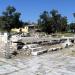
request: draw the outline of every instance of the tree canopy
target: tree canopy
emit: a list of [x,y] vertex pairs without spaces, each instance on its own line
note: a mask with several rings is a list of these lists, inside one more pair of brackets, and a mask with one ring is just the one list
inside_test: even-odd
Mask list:
[[22,21],[20,21],[20,18],[19,20],[21,13],[17,12],[15,8],[16,7],[10,6],[8,6],[5,11],[4,10],[1,17],[0,15],[0,28],[3,30],[9,31],[13,28],[17,28],[22,27]]
[[63,16],[60,15],[62,14],[59,14],[57,10],[53,9],[54,10],[49,11],[51,12],[45,11],[40,15],[40,17],[38,21],[38,25],[40,26],[41,30],[47,33],[57,32],[66,31],[67,25],[67,17]]

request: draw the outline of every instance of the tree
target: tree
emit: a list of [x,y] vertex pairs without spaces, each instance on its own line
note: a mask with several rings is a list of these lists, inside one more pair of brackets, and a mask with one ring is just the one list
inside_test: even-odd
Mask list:
[[40,15],[40,19],[38,21],[39,29],[40,27],[42,31],[47,33],[51,33],[51,29],[50,22],[50,17],[48,12],[46,11],[45,11]]
[[57,12],[59,11],[52,9],[54,10],[50,11],[50,13],[46,11],[43,12],[40,16],[39,20],[38,21],[38,25],[41,27],[38,27],[42,29],[41,30],[47,33],[51,33],[54,32],[52,33],[57,32],[66,31],[67,25],[67,17],[60,16],[62,15]]
[[60,22],[61,28],[61,32],[66,31],[67,31],[67,26],[68,28],[67,23],[67,17],[63,16],[65,17],[61,17]]
[[[69,24],[69,29],[70,27],[71,32],[75,32],[75,22],[73,22]],[[75,18],[75,13],[73,13],[73,17]]]
[[19,20],[21,13],[15,11],[17,10],[12,6],[8,6],[5,11],[4,11],[2,16],[0,18],[0,28],[3,30],[7,31],[8,35],[7,39],[6,48],[7,52],[6,50],[6,58],[10,58],[10,52],[9,54],[10,48],[9,50],[10,40],[10,36],[11,38],[10,32],[12,28],[17,28],[22,27],[22,21]]
[[73,13],[73,17],[75,18],[75,13]]
[[60,15],[57,10],[54,9],[50,11],[51,16],[53,20],[53,23],[55,31],[53,32],[57,32],[60,31],[60,23],[59,22],[61,17],[61,13]]
[[0,21],[0,25],[2,29],[7,31],[10,32],[12,28],[18,28],[23,26],[21,25],[19,25],[23,22],[19,20],[21,13],[15,11],[17,10],[12,6],[8,6],[4,12],[3,13],[2,12],[3,16],[1,16]]
[[75,32],[75,23],[70,23],[70,28],[72,32]]

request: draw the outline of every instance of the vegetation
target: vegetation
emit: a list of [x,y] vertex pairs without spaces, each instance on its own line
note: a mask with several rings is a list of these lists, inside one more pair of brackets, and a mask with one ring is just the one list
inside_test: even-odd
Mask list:
[[[54,10],[49,11],[51,12],[45,11],[41,14],[40,15],[39,19],[38,20],[38,25],[39,29],[42,29],[40,30],[49,34],[50,33],[63,32],[63,33],[66,32],[71,32],[69,31],[75,32],[75,23],[72,23],[68,24],[67,17],[66,16],[62,16],[58,11],[59,10],[52,9]],[[0,30],[7,30],[5,31],[10,32],[12,28],[16,28],[23,27],[26,25],[29,25],[29,22],[22,22],[20,19],[21,13],[20,13],[16,11],[15,7],[11,6],[8,6],[4,12],[3,12],[1,17],[0,15]],[[73,17],[75,18],[75,13],[73,13]]]
[[[69,29],[70,27],[71,32],[75,32],[75,22],[69,24]],[[75,18],[75,13],[73,13],[73,17]]]
[[7,30],[5,31],[11,32],[9,31],[13,28],[17,28],[22,27],[23,22],[19,20],[21,13],[17,12],[15,8],[12,6],[8,6],[4,12],[3,12],[1,17],[0,15],[0,28],[3,30]]
[[58,32],[62,32],[67,30],[67,17],[63,16],[60,16],[62,15],[57,12],[59,11],[52,9],[54,10],[50,11],[50,13],[46,11],[43,12],[40,16],[39,21],[38,19],[38,24],[42,31],[47,32],[45,33],[50,33],[54,32],[52,33]]

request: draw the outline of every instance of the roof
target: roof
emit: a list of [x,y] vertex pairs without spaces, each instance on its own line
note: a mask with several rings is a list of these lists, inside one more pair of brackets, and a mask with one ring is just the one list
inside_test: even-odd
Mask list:
[[25,26],[33,27],[34,26],[38,26],[35,24],[29,24],[31,25],[27,25]]

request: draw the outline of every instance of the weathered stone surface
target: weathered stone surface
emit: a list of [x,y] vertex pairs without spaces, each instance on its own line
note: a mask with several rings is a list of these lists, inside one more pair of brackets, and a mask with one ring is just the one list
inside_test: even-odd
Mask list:
[[[6,75],[75,75],[75,57],[74,57],[69,54],[67,54],[68,49],[64,49],[66,50],[61,50],[56,52],[51,53],[51,52],[41,55],[37,56],[32,56],[24,57],[26,56],[22,57],[18,58],[19,57],[12,59],[8,59],[0,58],[0,75],[2,74],[3,75],[3,74]],[[63,52],[65,51],[65,53]],[[70,48],[69,49],[70,51]]]

